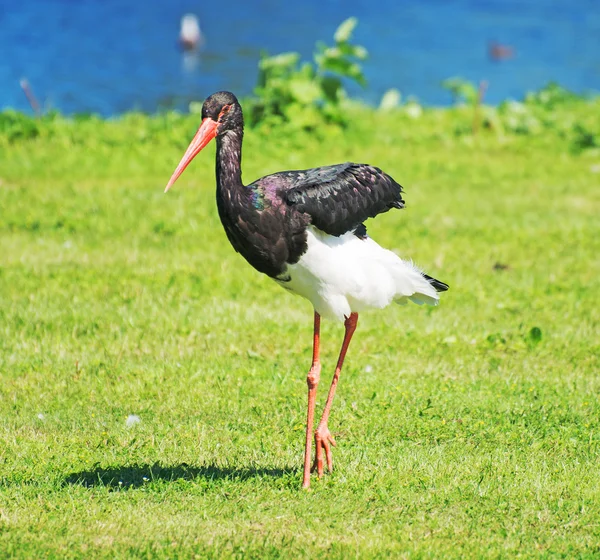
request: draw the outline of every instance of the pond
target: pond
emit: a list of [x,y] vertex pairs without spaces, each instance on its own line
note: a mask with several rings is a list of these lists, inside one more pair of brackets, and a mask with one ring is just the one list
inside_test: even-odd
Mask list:
[[[232,0],[210,3],[187,0],[28,0],[24,2],[4,2],[0,10],[0,51],[4,54],[0,69],[0,108],[11,107],[26,111],[31,110],[18,81],[25,77],[44,107],[58,109],[66,113],[95,112],[109,117],[134,108],[149,112],[173,107],[185,110],[190,100],[199,100],[219,89],[230,89],[240,96],[251,94],[257,78],[257,64],[262,50],[272,54],[293,50],[310,59],[316,40],[330,42],[337,25],[350,15],[359,18],[354,41],[365,46],[371,55],[364,65],[368,88],[351,88],[351,93],[375,104],[388,88],[398,88],[405,97],[413,95],[426,104],[444,105],[450,103],[450,94],[440,86],[443,79],[456,75],[476,82],[485,78],[490,85],[485,100],[493,104],[509,97],[519,99],[529,90],[540,88],[551,80],[577,92],[597,91],[600,87],[600,11],[596,0],[457,0],[406,1],[312,0],[293,2],[281,0]],[[188,12],[198,16],[205,42],[199,54],[183,54],[178,45],[180,18]]]

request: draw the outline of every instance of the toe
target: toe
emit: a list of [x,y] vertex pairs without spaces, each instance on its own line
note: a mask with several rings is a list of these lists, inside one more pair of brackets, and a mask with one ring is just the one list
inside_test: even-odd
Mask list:
[[324,472],[324,461],[323,455],[325,455],[325,459],[328,471],[332,473],[333,466],[332,451],[331,447],[336,445],[335,440],[327,428],[318,428],[315,433],[316,453],[315,460],[312,467],[311,472],[316,471],[320,478]]
[[321,439],[315,433],[315,442],[316,446],[315,458],[311,469],[311,473],[317,471],[319,477],[323,474],[323,461],[322,457],[323,443]]
[[331,473],[333,469],[332,453],[330,443],[329,445],[329,441],[325,446],[325,452],[327,464],[328,471]]

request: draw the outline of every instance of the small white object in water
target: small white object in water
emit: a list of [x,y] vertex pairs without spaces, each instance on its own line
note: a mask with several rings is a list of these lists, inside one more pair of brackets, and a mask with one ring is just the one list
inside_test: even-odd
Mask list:
[[188,13],[182,17],[181,22],[179,40],[182,47],[186,50],[194,50],[201,46],[204,41],[200,27],[198,18],[193,14]]
[[129,415],[126,420],[126,427],[130,427],[141,422],[141,418],[137,415]]

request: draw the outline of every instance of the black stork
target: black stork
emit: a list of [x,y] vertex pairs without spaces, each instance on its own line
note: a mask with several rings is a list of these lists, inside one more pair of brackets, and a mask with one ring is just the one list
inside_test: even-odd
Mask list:
[[358,312],[368,308],[382,308],[393,302],[437,305],[439,292],[447,290],[447,285],[421,272],[412,262],[403,260],[394,253],[381,247],[367,235],[364,221],[388,210],[403,208],[402,187],[390,176],[370,165],[349,163],[297,171],[285,171],[266,176],[248,185],[242,184],[241,165],[243,130],[242,107],[231,92],[222,91],[209,96],[203,103],[201,125],[167,184],[165,192],[170,188],[192,160],[212,139],[216,138],[216,196],[219,215],[231,245],[255,268],[270,277],[282,287],[309,300],[314,308],[314,324],[312,365],[307,375],[308,404],[303,479],[303,488],[310,486],[312,432],[317,389],[321,371],[319,353],[321,316],[344,321],[345,333],[339,357],[322,416],[314,434],[316,453],[312,468],[322,477],[324,469],[323,453],[329,470],[333,470],[331,446],[337,445],[328,428],[328,419],[345,356],[358,321]]

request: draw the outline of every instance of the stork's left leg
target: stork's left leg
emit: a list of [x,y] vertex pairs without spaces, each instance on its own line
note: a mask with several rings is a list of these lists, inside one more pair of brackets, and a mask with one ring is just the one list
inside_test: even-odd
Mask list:
[[328,469],[330,473],[333,468],[331,446],[337,445],[328,428],[328,420],[337,385],[346,354],[352,337],[356,329],[358,318],[358,314],[354,312],[345,321],[345,334],[336,368],[321,419],[315,433],[316,454],[312,469],[317,471],[319,477],[323,476],[323,451],[324,451]]
[[320,377],[321,367],[319,355],[320,333],[320,316],[315,310],[314,315],[313,353],[312,366],[307,375],[308,395],[307,423],[306,428],[306,437],[304,461],[303,482],[302,487],[307,489],[310,485],[310,467],[311,453],[312,435],[314,416],[316,401],[316,392]]

